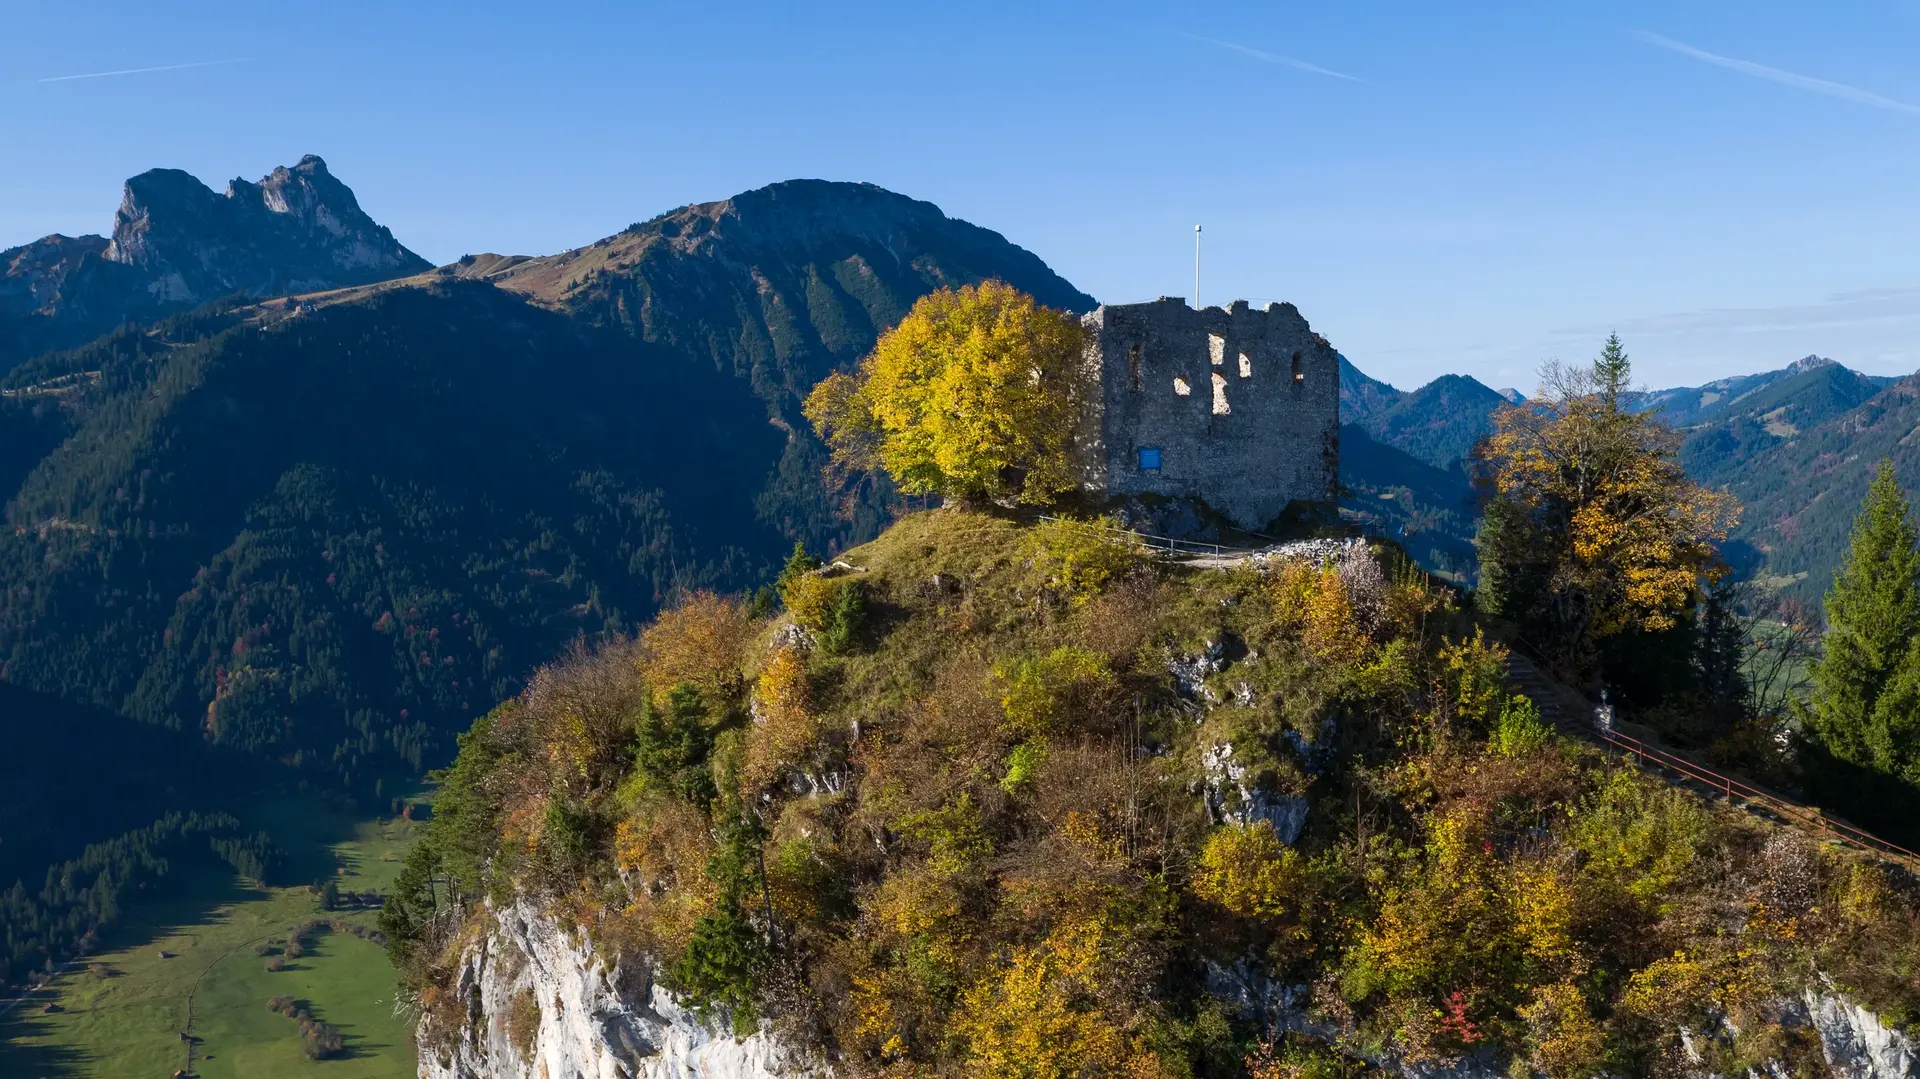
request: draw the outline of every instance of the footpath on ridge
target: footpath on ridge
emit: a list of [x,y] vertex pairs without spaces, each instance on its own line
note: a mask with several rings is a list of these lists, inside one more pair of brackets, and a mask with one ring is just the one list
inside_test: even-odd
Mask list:
[[1561,732],[1622,755],[1643,770],[1708,797],[1719,798],[1772,821],[1806,831],[1823,840],[1836,842],[1882,857],[1920,876],[1920,854],[1831,816],[1819,809],[1716,769],[1687,754],[1652,740],[1633,737],[1598,721],[1598,706],[1578,691],[1549,677],[1524,655],[1510,651],[1508,663],[1509,680],[1535,702],[1542,715]]

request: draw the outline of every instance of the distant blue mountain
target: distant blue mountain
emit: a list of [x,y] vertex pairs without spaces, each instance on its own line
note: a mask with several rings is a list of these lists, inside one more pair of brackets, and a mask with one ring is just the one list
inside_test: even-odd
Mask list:
[[1492,410],[1509,401],[1507,397],[1467,375],[1444,375],[1414,391],[1403,391],[1362,373],[1342,356],[1341,361],[1341,421],[1364,430],[1374,440],[1436,468],[1460,471],[1475,442],[1489,431]]
[[[1862,450],[1863,432],[1892,430],[1882,414],[1920,415],[1910,404],[1914,379],[1901,383],[1907,396],[1895,402],[1883,391],[1900,380],[1855,372],[1830,359],[1811,355],[1779,369],[1717,380],[1700,386],[1635,392],[1629,402],[1682,432],[1681,461],[1693,477],[1712,486],[1729,486],[1749,506],[1728,553],[1743,571],[1765,570],[1801,598],[1817,600],[1840,556],[1857,497],[1821,499],[1833,472],[1857,488],[1872,461],[1891,452],[1905,475],[1920,476],[1920,467],[1900,440],[1893,449]],[[1427,567],[1470,584],[1477,576],[1473,543],[1479,518],[1467,467],[1473,444],[1490,429],[1492,413],[1503,404],[1525,400],[1516,390],[1494,390],[1467,376],[1445,375],[1414,391],[1403,391],[1367,375],[1341,357],[1342,507],[1350,519],[1399,540]]]
[[1857,396],[1858,389],[1870,387],[1873,393],[1897,380],[1889,377],[1864,375],[1846,368],[1832,359],[1809,355],[1782,368],[1762,373],[1728,377],[1697,386],[1640,392],[1634,395],[1634,407],[1643,411],[1658,410],[1665,423],[1677,428],[1690,428],[1738,412],[1749,411],[1751,403],[1774,387],[1790,383],[1805,388],[1807,375],[1825,378],[1841,376],[1855,384],[1855,389],[1843,395]]

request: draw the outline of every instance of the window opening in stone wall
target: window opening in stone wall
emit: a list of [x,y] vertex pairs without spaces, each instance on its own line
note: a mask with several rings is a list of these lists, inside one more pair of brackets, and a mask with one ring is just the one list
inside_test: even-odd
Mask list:
[[1139,392],[1143,390],[1141,345],[1137,342],[1130,345],[1128,350],[1129,382],[1130,389],[1135,392]]
[[1230,408],[1226,395],[1227,380],[1224,375],[1215,371],[1212,375],[1212,413],[1216,415],[1225,415],[1230,413]]
[[1183,378],[1177,376],[1173,378],[1173,388],[1176,395],[1183,396],[1188,396],[1191,392],[1191,388],[1188,382]]
[[1161,470],[1162,449],[1158,447],[1140,447],[1138,451],[1138,466],[1142,471]]
[[1238,355],[1238,367],[1239,377],[1244,378],[1248,378],[1252,377],[1252,366],[1249,354],[1242,350]]
[[1304,375],[1301,364],[1301,355],[1298,351],[1294,351],[1291,357],[1291,368],[1293,381],[1297,383],[1304,381]]
[[1209,352],[1211,365],[1221,367],[1224,363],[1225,351],[1225,339],[1219,335],[1209,334]]

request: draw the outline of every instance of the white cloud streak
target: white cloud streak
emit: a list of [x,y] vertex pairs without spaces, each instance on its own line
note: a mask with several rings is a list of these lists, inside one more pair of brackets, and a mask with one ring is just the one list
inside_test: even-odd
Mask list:
[[1184,32],[1182,36],[1194,41],[1235,52],[1266,63],[1282,66],[1309,73],[1355,82],[1365,82],[1362,79],[1293,58],[1234,43]]
[[1920,106],[1888,98],[1854,86],[1777,69],[1749,61],[1719,55],[1647,31],[1634,31],[1635,36],[1648,43],[1723,68],[1803,90],[1880,109],[1920,116]]
[[38,79],[38,83],[50,83],[171,71],[250,62],[247,58],[236,58],[130,69],[58,76]]
[[1604,327],[1596,325],[1559,331],[1561,336],[1580,338],[1615,330],[1629,337],[1701,334],[1750,334],[1792,329],[1809,329],[1907,323],[1920,318],[1920,288],[1888,288],[1834,294],[1819,302],[1770,307],[1705,309],[1632,318]]

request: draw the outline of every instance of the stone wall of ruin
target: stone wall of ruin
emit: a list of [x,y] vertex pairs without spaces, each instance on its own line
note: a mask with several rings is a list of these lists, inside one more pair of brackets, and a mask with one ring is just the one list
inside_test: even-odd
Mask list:
[[[1244,528],[1262,529],[1295,501],[1333,502],[1336,496],[1338,441],[1338,356],[1290,303],[1255,309],[1242,300],[1226,308],[1194,309],[1175,297],[1148,303],[1102,307],[1083,318],[1090,332],[1086,372],[1090,400],[1078,442],[1084,484],[1092,494],[1111,496],[1146,494],[1201,498]],[[1141,468],[1141,450],[1159,450],[1159,469]]]

